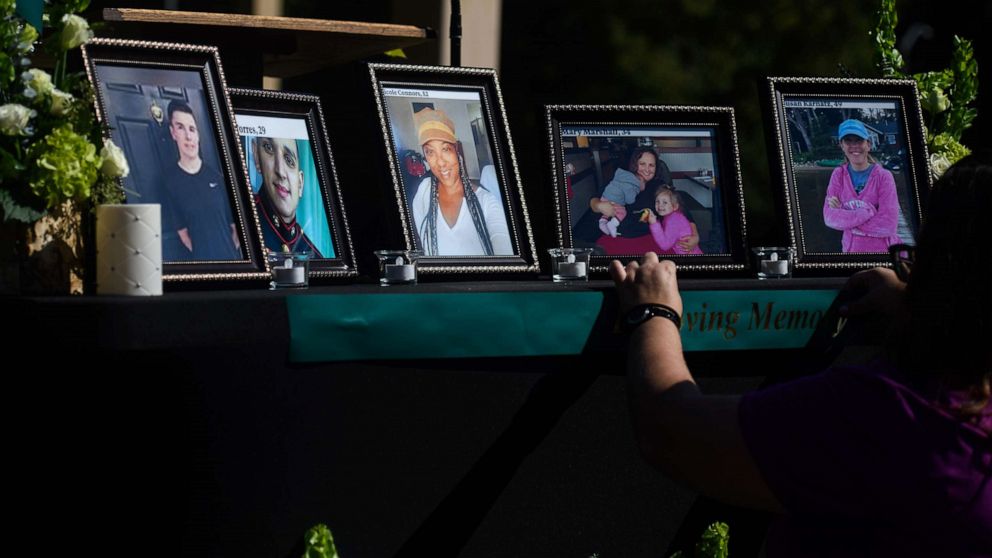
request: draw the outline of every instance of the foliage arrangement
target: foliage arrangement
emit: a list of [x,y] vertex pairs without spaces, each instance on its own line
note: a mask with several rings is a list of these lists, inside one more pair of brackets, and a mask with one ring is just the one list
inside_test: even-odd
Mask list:
[[[82,72],[68,73],[66,67],[67,55],[93,36],[87,21],[77,14],[88,6],[90,0],[52,0],[44,3],[43,29],[39,30],[15,14],[15,0],[0,0],[0,150],[0,211],[3,221],[35,222],[48,212],[58,210],[67,203],[91,205],[121,201],[122,197],[116,178],[126,176],[129,170],[123,151],[110,140],[104,140],[95,118],[92,89]],[[43,59],[47,56],[55,61],[52,74],[35,66],[34,59]]]
[[[693,558],[728,558],[729,554],[729,526],[725,523],[717,522],[708,526],[703,533],[700,540],[695,546]],[[673,554],[670,558],[686,558],[683,553],[680,551]]]
[[913,78],[917,83],[926,126],[926,137],[932,171],[936,179],[952,164],[970,153],[969,149],[959,142],[963,133],[970,126],[977,115],[977,110],[969,105],[977,98],[978,84],[978,67],[971,42],[955,35],[953,39],[953,53],[950,67],[939,71],[932,71],[909,75],[905,73],[905,62],[900,52],[896,48],[895,30],[898,20],[895,0],[881,0],[874,36],[879,68],[885,78]]
[[324,524],[317,524],[306,531],[304,538],[305,547],[304,549],[303,558],[339,558],[330,529]]

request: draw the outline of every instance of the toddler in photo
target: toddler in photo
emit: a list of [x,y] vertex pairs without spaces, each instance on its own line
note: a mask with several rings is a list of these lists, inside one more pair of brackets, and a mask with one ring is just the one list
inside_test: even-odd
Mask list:
[[641,191],[641,183],[635,174],[619,169],[616,173],[614,178],[606,187],[600,199],[612,203],[615,211],[613,217],[602,216],[599,221],[599,227],[602,232],[614,238],[618,236],[617,230],[621,222],[627,215],[626,205],[634,202],[636,197]]
[[663,184],[658,189],[655,196],[655,213],[646,207],[642,220],[646,218],[652,237],[660,249],[659,253],[674,254],[702,254],[701,249],[697,246],[691,250],[685,250],[676,243],[680,238],[692,234],[691,224],[686,215],[682,212],[679,193],[671,185]]

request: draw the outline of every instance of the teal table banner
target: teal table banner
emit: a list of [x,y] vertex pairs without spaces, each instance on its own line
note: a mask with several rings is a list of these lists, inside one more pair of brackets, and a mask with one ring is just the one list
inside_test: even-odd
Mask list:
[[681,334],[685,351],[776,349],[801,348],[805,345],[837,294],[836,290],[729,290],[725,291],[682,291],[683,309]]
[[[295,295],[286,297],[290,328],[290,360],[296,362],[396,359],[523,356],[581,354],[604,303],[602,292],[496,292],[480,293]],[[683,350],[702,351],[803,348],[836,295],[836,290],[683,291]],[[612,331],[598,331],[595,335],[613,335]]]
[[287,297],[291,339],[289,360],[299,362],[350,360],[564,355],[581,353],[602,306],[603,294],[599,292],[497,292],[485,293],[302,295]]

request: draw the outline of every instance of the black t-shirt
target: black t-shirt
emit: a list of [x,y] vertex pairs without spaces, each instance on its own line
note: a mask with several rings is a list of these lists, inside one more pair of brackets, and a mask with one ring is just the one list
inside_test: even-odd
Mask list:
[[165,180],[173,201],[175,224],[177,230],[187,228],[194,249],[188,259],[196,260],[219,260],[242,259],[242,253],[235,245],[231,235],[231,226],[234,222],[227,187],[221,173],[204,163],[196,174],[189,174],[176,164],[165,170]]

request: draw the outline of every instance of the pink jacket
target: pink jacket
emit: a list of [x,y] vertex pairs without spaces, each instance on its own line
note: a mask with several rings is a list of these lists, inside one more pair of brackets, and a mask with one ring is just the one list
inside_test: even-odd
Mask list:
[[[824,222],[828,227],[843,231],[842,244],[842,252],[886,252],[889,245],[902,242],[897,233],[900,209],[894,178],[891,172],[875,164],[860,195],[855,192],[846,163],[833,171],[824,201],[823,210]],[[828,201],[833,195],[840,200],[841,208],[831,208]]]
[[688,253],[678,246],[677,241],[681,238],[692,234],[691,226],[689,220],[680,210],[677,210],[648,226],[655,242],[661,250],[661,253],[674,254],[703,254],[698,246]]

